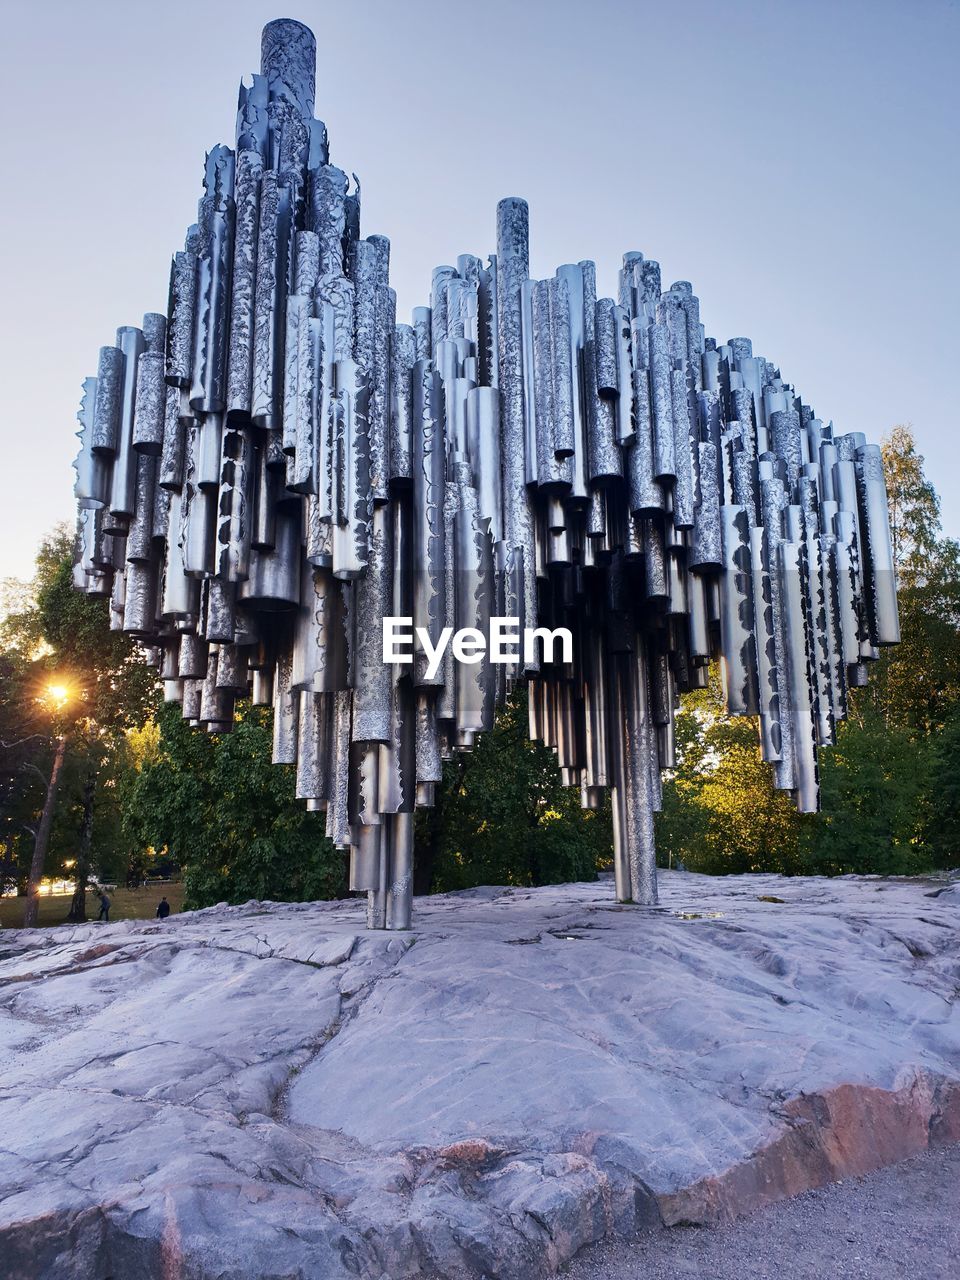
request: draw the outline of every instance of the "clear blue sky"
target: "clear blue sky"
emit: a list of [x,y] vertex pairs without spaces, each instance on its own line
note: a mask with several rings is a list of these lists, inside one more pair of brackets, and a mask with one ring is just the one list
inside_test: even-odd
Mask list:
[[523,195],[531,205],[532,271],[546,275],[562,262],[594,258],[601,292],[613,292],[621,253],[635,248],[661,261],[665,280],[691,279],[710,335],[749,335],[823,417],[876,438],[896,422],[911,421],[942,499],[945,527],[960,536],[960,470],[957,434],[958,155],[960,8],[955,0],[484,0],[358,0],[279,6],[257,0],[1,0],[6,115],[2,211],[2,465],[0,469],[0,577],[29,575],[37,540],[59,519],[70,517],[75,418],[81,383],[118,326],[165,307],[169,257],[195,213],[205,149],[232,140],[238,78],[258,67],[260,27],[274,16],[298,17],[316,31],[320,53],[316,110],[329,129],[333,162],[362,178],[364,233],[387,233],[401,316],[428,299],[431,267],[494,248],[494,205],[503,195]]

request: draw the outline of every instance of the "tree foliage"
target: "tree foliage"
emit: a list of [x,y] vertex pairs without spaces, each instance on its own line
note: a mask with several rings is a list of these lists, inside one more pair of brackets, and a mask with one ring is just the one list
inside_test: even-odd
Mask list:
[[208,736],[184,723],[178,705],[164,705],[156,717],[156,734],[139,744],[140,754],[123,787],[124,826],[132,847],[165,850],[185,870],[186,906],[199,907],[222,901],[241,902],[252,898],[301,901],[336,897],[345,892],[345,859],[324,836],[324,815],[310,812],[295,797],[294,769],[271,764],[272,720],[269,711],[240,704],[238,723],[231,734]]
[[687,869],[713,873],[727,873],[769,870],[796,872],[799,860],[798,840],[800,820],[790,797],[774,789],[769,766],[762,761],[755,723],[750,719],[726,716],[719,677],[715,675],[707,689],[694,691],[682,699],[676,722],[677,766],[664,781],[664,808],[657,821],[657,842],[661,861],[670,866],[678,859]]
[[901,644],[884,651],[871,670],[870,684],[853,697],[855,712],[871,702],[873,711],[889,726],[923,738],[940,730],[960,704],[960,547],[955,540],[942,537],[939,498],[923,471],[923,458],[917,453],[910,428],[898,425],[883,444],[900,608]]
[[960,708],[958,708],[939,734],[933,738],[928,763],[926,801],[923,817],[923,844],[934,866],[942,868],[960,866]]
[[[0,628],[0,686],[0,843],[6,875],[23,885],[44,800],[56,735],[66,736],[65,764],[45,867],[48,874],[70,872],[81,881],[75,914],[83,919],[83,886],[91,871],[111,880],[124,874],[125,852],[119,814],[119,785],[126,766],[126,731],[144,720],[157,699],[156,678],[129,637],[110,630],[108,601],[79,593],[72,587],[73,536],[62,526],[40,544],[33,581],[7,593],[13,600]],[[51,704],[47,690],[52,683],[66,690],[63,705]]]
[[36,695],[36,681],[32,663],[16,649],[0,651],[0,888],[21,879],[29,862],[45,793],[45,782],[52,760],[52,741]]
[[818,815],[797,816],[788,797],[774,791],[770,769],[761,761],[755,722],[725,716],[718,683],[683,697],[677,723],[678,765],[664,785],[664,811],[658,821],[658,845],[662,862],[679,858],[692,869],[719,872],[766,870],[786,872],[901,874],[960,863],[960,548],[941,534],[939,501],[908,426],[897,426],[883,444],[900,607],[901,644],[884,650],[871,668],[868,686],[851,691],[848,719],[839,725],[836,745],[819,751],[822,809]]
[[581,810],[579,791],[563,786],[555,753],[542,744],[527,741],[527,700],[525,688],[515,692],[490,732],[480,737],[474,752],[446,763],[435,806],[418,814],[416,849],[418,888],[422,891],[444,891],[486,884],[532,885],[594,879],[598,866],[612,858],[612,841],[609,806],[594,813]]
[[935,564],[942,551],[940,501],[932,482],[926,477],[923,469],[924,459],[917,451],[912,431],[908,425],[901,424],[893,427],[882,443],[882,450],[894,562],[901,591],[925,581],[927,566]]
[[72,723],[90,722],[101,735],[115,735],[144,722],[157,702],[157,679],[131,636],[111,630],[107,598],[87,595],[73,588],[74,537],[61,525],[41,545],[36,558],[36,572],[21,608],[10,612],[2,624],[5,645],[24,655],[34,655],[38,676],[54,677],[70,686],[71,698],[68,710]]
[[821,874],[873,873],[882,874],[907,874],[928,868],[931,859],[920,837],[920,818],[925,792],[927,765],[926,744],[900,726],[887,724],[868,698],[852,717],[838,727],[837,744],[821,753],[822,812],[804,822],[801,843],[803,869]]

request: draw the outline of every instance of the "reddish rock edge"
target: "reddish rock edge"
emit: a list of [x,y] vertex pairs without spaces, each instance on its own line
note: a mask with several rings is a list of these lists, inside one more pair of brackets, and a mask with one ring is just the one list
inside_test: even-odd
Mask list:
[[844,1084],[822,1093],[805,1094],[788,1101],[782,1109],[787,1131],[746,1160],[713,1177],[705,1178],[673,1194],[660,1194],[656,1198],[664,1225],[710,1225],[755,1211],[774,1202],[852,1176],[859,1177],[933,1147],[960,1141],[960,1083],[920,1073],[895,1092],[857,1084]]

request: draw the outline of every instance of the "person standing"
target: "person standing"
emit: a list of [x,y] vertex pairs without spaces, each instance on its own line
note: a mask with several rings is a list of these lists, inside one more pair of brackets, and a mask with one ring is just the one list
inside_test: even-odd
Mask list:
[[100,910],[97,921],[101,920],[105,922],[109,922],[109,912],[111,905],[111,900],[104,891],[98,891],[100,902]]
[[160,919],[166,919],[169,915],[171,911],[170,905],[166,897],[164,895],[158,905],[156,912],[156,917]]

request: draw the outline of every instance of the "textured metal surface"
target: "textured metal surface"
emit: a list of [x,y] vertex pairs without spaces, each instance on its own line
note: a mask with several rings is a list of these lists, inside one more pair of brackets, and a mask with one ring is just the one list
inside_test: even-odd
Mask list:
[[[229,730],[239,697],[274,707],[274,762],[295,766],[297,796],[326,815],[326,835],[350,853],[351,887],[367,892],[372,926],[410,927],[415,807],[432,803],[445,758],[473,746],[518,678],[529,676],[530,732],[555,750],[563,778],[591,809],[611,789],[618,898],[656,902],[653,816],[660,805],[660,772],[674,764],[673,714],[682,691],[705,686],[710,660],[721,659],[729,711],[757,716],[763,757],[803,811],[818,806],[817,758],[881,647],[900,637],[881,454],[858,433],[835,434],[745,338],[706,338],[692,285],[680,280],[663,291],[658,263],[626,253],[615,298],[598,297],[594,263],[564,264],[547,280],[529,278],[529,212],[523,199],[503,199],[496,212],[496,256],[465,254],[433,271],[428,304],[398,324],[385,237],[360,237],[360,187],[330,163],[325,125],[313,118],[316,41],[303,25],[285,18],[264,29],[261,72],[240,90],[235,148],[216,146],[207,156],[198,216],[172,260],[167,316],[150,313],[100,350],[96,376],[85,379],[79,416],[77,587],[109,598],[111,625],[139,638],[188,721],[216,734]],[[428,657],[446,627],[485,638],[492,617],[573,631],[573,662],[536,644],[507,664]],[[404,666],[382,662],[382,620],[405,617],[422,632]]]

